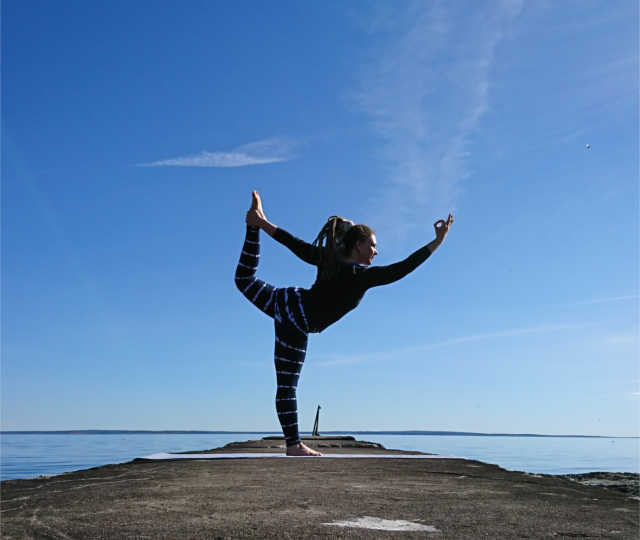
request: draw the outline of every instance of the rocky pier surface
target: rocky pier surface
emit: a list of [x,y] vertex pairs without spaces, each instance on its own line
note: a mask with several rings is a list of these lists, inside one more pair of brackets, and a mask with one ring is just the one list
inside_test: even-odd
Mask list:
[[[3,481],[1,485],[1,537],[8,538],[174,538],[178,539],[255,538],[299,539],[304,538],[445,538],[463,539],[556,538],[639,538],[639,498],[595,485],[586,485],[566,478],[509,471],[494,465],[463,459],[442,459],[432,455],[423,455],[389,450],[375,443],[330,437],[305,438],[305,443],[322,451],[327,458],[189,459],[162,461],[142,459],[45,478]],[[259,441],[236,442],[221,448],[193,451],[197,454],[283,452],[282,438],[266,438]],[[368,454],[365,458],[344,459],[344,453]],[[394,457],[380,458],[394,452]]]

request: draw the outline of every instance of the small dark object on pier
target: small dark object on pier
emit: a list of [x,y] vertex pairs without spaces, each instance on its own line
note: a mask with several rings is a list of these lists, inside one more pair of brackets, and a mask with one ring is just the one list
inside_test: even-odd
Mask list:
[[318,405],[313,429],[312,434],[312,436],[319,436],[318,428],[319,422],[319,413],[321,408],[320,405]]

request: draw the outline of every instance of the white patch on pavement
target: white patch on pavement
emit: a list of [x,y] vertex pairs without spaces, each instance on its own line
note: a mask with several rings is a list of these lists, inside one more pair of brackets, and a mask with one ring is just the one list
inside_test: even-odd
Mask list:
[[438,528],[428,525],[424,525],[403,520],[389,520],[368,516],[364,516],[354,521],[335,521],[331,523],[324,523],[323,525],[346,527],[360,528],[376,530],[397,531],[413,531],[440,532]]
[[431,454],[325,454],[322,456],[288,456],[283,453],[220,453],[198,454],[183,454],[157,453],[140,458],[147,460],[210,459],[245,459],[268,458],[307,459],[314,459],[312,460],[332,458],[351,459],[364,458],[411,459],[461,459],[451,456],[447,456]]

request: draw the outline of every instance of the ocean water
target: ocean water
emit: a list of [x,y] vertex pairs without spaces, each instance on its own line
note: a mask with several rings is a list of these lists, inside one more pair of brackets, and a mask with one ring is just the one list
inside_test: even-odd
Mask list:
[[[452,435],[406,435],[375,433],[352,433],[357,439],[378,442],[390,449],[414,450],[483,461],[510,470],[550,474],[565,474],[598,471],[621,472],[640,472],[640,438],[606,438]],[[120,463],[158,452],[174,452],[211,449],[231,442],[262,438],[273,433],[260,432],[252,433],[102,433],[91,434],[55,433],[5,433],[0,434],[0,479],[33,478],[42,475],[52,475],[109,464]]]

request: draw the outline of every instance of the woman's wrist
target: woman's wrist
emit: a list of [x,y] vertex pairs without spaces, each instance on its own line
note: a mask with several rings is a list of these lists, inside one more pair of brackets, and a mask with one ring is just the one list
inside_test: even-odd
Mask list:
[[265,218],[260,221],[259,227],[272,237],[277,227]]
[[442,239],[439,239],[437,238],[435,239],[427,245],[427,246],[431,253],[432,252],[439,247],[442,242]]

